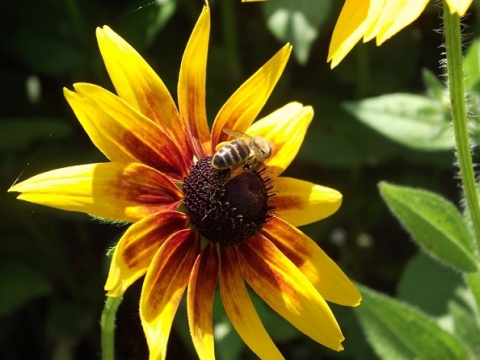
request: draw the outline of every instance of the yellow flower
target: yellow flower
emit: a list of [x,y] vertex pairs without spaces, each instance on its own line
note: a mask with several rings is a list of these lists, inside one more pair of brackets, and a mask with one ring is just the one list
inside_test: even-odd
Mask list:
[[[327,61],[331,61],[331,68],[337,66],[359,40],[363,37],[364,43],[376,37],[376,45],[378,46],[418,18],[428,4],[429,0],[346,0],[336,24],[331,41]],[[463,17],[471,4],[473,0],[446,0],[452,14],[455,13]]]
[[[205,6],[187,44],[180,68],[178,88],[178,109],[162,81],[134,49],[107,26],[97,30],[99,47],[118,96],[93,84],[79,83],[74,85],[75,92],[65,89],[65,96],[92,141],[111,162],[82,165],[53,170],[33,177],[12,187],[9,191],[20,192],[19,199],[67,210],[83,212],[110,219],[133,223],[120,240],[114,252],[106,285],[107,296],[118,297],[135,281],[145,274],[140,303],[140,316],[152,359],[164,359],[173,318],[186,288],[190,333],[200,359],[214,359],[212,301],[218,282],[222,302],[233,325],[246,344],[262,359],[279,359],[283,357],[264,328],[250,299],[245,282],[273,309],[312,339],[334,350],[342,350],[343,335],[326,301],[356,307],[361,299],[359,292],[340,269],[314,242],[295,227],[317,221],[334,213],[341,204],[341,194],[335,190],[297,179],[280,176],[296,155],[313,116],[313,108],[294,102],[253,123],[277,82],[291,53],[291,46],[287,44],[232,95],[218,113],[210,131],[207,123],[205,103],[205,80],[210,21],[209,8]],[[264,137],[274,146],[272,156],[259,165],[249,161],[239,168],[218,170],[212,166],[211,156],[221,143],[229,140],[224,128]]]

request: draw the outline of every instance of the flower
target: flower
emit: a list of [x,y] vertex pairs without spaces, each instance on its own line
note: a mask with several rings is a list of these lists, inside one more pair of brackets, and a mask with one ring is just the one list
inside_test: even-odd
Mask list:
[[[331,68],[337,66],[359,40],[363,37],[364,42],[370,41],[371,39],[376,38],[377,47],[418,18],[428,4],[429,0],[346,0],[342,9],[334,30],[330,44],[327,62],[331,61]],[[473,0],[446,0],[452,14],[456,13],[460,16],[464,16],[468,8],[471,4]]]
[[[145,274],[140,303],[140,316],[152,359],[164,359],[173,319],[184,292],[187,287],[187,310],[192,340],[201,360],[214,358],[212,301],[218,282],[223,305],[233,325],[246,344],[261,358],[282,358],[281,354],[265,330],[251,302],[245,282],[271,307],[306,335],[332,349],[341,351],[343,335],[325,300],[348,306],[357,306],[362,296],[342,271],[314,242],[295,227],[316,221],[334,213],[340,206],[341,194],[335,190],[297,179],[279,176],[295,157],[313,115],[313,108],[292,102],[253,124],[280,76],[291,52],[291,46],[287,44],[233,94],[217,114],[210,133],[207,123],[205,104],[206,63],[210,23],[209,7],[205,6],[189,40],[181,63],[178,88],[178,109],[162,81],[134,49],[108,27],[96,29],[99,47],[118,96],[98,86],[84,83],[74,84],[75,91],[64,90],[66,98],[91,140],[110,161],[57,169],[33,177],[13,186],[9,191],[20,192],[19,199],[67,210],[82,212],[109,219],[132,223],[115,248],[105,288],[109,297],[120,297],[133,282]],[[259,165],[249,161],[235,169],[217,169],[212,166],[211,155],[229,139],[224,128],[262,137],[273,144],[273,155]]]

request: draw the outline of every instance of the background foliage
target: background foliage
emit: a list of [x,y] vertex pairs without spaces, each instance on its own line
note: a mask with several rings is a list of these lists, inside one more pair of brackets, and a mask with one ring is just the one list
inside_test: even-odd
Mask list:
[[[478,347],[478,325],[472,324],[468,297],[464,296],[462,279],[457,272],[422,255],[402,226],[394,219],[381,197],[394,202],[400,190],[389,185],[378,188],[380,180],[438,192],[456,205],[461,201],[456,178],[452,140],[442,75],[442,35],[433,30],[440,28],[439,7],[430,6],[418,20],[379,48],[370,43],[358,45],[334,71],[325,63],[330,37],[342,4],[332,0],[272,0],[266,3],[242,4],[236,0],[211,1],[212,25],[207,76],[207,104],[210,120],[232,92],[288,40],[294,44],[294,55],[262,114],[266,114],[292,100],[313,105],[316,115],[298,156],[287,174],[341,190],[345,198],[340,211],[329,219],[303,228],[355,281],[408,302],[436,319],[455,313],[454,321],[463,320],[466,343]],[[175,94],[180,58],[203,3],[199,0],[115,1],[42,0],[0,3],[0,180],[2,186],[0,260],[0,359],[70,359],[99,358],[99,319],[104,300],[103,286],[109,264],[105,254],[126,229],[97,222],[85,215],[68,213],[14,200],[14,195],[4,193],[14,182],[54,168],[104,160],[80,126],[63,97],[62,88],[77,82],[90,82],[112,89],[97,47],[94,32],[96,26],[109,25],[141,53]],[[373,341],[388,330],[396,340],[395,327],[372,321],[402,311],[394,304],[378,315],[368,306],[355,310],[333,307],[345,335],[345,351],[337,354],[317,344],[295,330],[254,296],[254,301],[270,333],[287,359],[335,358],[361,359],[400,353],[387,346],[374,354],[366,339]],[[137,313],[140,283],[128,290],[120,309],[116,340],[118,359],[146,358],[147,351]],[[218,359],[255,358],[236,336],[217,300],[215,310]],[[478,41],[478,7],[463,22],[468,25],[467,90],[479,93]],[[179,309],[169,346],[169,358],[196,358],[188,335],[185,308]],[[365,300],[373,304],[382,300],[380,295],[363,288]],[[475,96],[469,98],[472,115],[478,113]],[[364,333],[358,320],[372,320]],[[471,134],[478,139],[476,121]],[[412,318],[424,316],[409,309]],[[407,359],[411,349],[400,348]],[[444,235],[453,230],[436,229]],[[395,203],[403,210],[401,200]]]

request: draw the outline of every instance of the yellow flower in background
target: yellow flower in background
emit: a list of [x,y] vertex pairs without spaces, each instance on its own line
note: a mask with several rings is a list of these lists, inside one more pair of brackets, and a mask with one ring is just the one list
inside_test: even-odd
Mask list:
[[[331,61],[331,68],[337,66],[359,40],[363,37],[364,42],[369,41],[375,37],[378,46],[418,18],[429,2],[428,0],[346,0],[336,24],[331,40],[327,62]],[[471,4],[473,0],[446,0],[452,14],[455,13],[463,17]]]
[[[113,220],[132,223],[115,248],[105,288],[109,297],[120,297],[132,283],[145,275],[140,302],[140,316],[152,359],[165,359],[168,340],[174,316],[186,289],[188,320],[194,346],[201,359],[214,359],[212,302],[217,283],[225,310],[237,332],[254,353],[265,360],[283,358],[263,326],[250,298],[245,282],[274,310],[312,339],[336,351],[342,350],[343,335],[326,301],[348,306],[357,306],[361,299],[359,292],[336,264],[308,237],[295,227],[324,219],[340,207],[342,196],[338,191],[298,179],[280,176],[297,154],[313,115],[312,107],[293,102],[254,122],[282,73],[291,52],[291,46],[287,44],[235,92],[218,112],[210,132],[207,121],[205,99],[206,66],[211,15],[205,6],[189,40],[181,63],[178,86],[178,108],[162,81],[140,55],[126,42],[108,27],[97,29],[97,39],[107,69],[118,95],[92,84],[76,83],[73,91],[64,89],[66,98],[93,143],[108,158],[109,162],[74,166],[50,171],[33,177],[13,186],[9,191],[20,192],[19,199],[71,211],[77,211]],[[230,140],[224,128],[264,137],[274,147],[271,156],[258,166],[248,163],[235,169],[217,169],[212,166],[212,156],[223,143]]]

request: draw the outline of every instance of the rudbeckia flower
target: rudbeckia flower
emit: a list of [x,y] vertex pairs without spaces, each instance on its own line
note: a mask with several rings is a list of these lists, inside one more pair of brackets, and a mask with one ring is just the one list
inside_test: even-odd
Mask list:
[[[407,26],[420,16],[429,2],[428,0],[346,0],[342,9],[334,30],[331,41],[327,61],[331,61],[331,68],[337,66],[359,40],[363,37],[364,42],[370,41],[371,39],[376,38],[377,47]],[[451,13],[455,13],[463,17],[471,4],[473,0],[446,0]]]
[[[14,185],[9,191],[20,192],[19,199],[72,211],[77,211],[109,219],[132,223],[115,248],[105,288],[109,297],[120,297],[134,281],[145,275],[140,302],[140,316],[152,359],[164,359],[174,316],[186,289],[188,321],[194,345],[200,359],[214,359],[212,301],[217,285],[226,312],[239,335],[261,359],[279,359],[283,357],[263,326],[250,298],[245,282],[274,310],[312,339],[334,350],[342,350],[342,333],[326,301],[349,306],[357,306],[362,298],[352,283],[333,261],[308,237],[295,227],[328,217],[339,208],[342,197],[336,190],[293,178],[280,176],[296,155],[313,115],[312,107],[293,102],[253,123],[283,71],[292,47],[287,44],[233,94],[217,114],[210,132],[207,122],[205,103],[206,66],[210,24],[209,8],[205,6],[189,40],[181,63],[178,87],[178,109],[163,82],[132,47],[108,27],[97,29],[98,43],[107,69],[118,95],[92,84],[76,83],[73,91],[65,89],[66,98],[91,140],[110,162],[74,166],[50,171]],[[271,144],[273,151],[269,158],[259,164],[249,160],[234,166],[219,169],[212,166],[212,153],[235,140],[224,129],[262,137]]]

